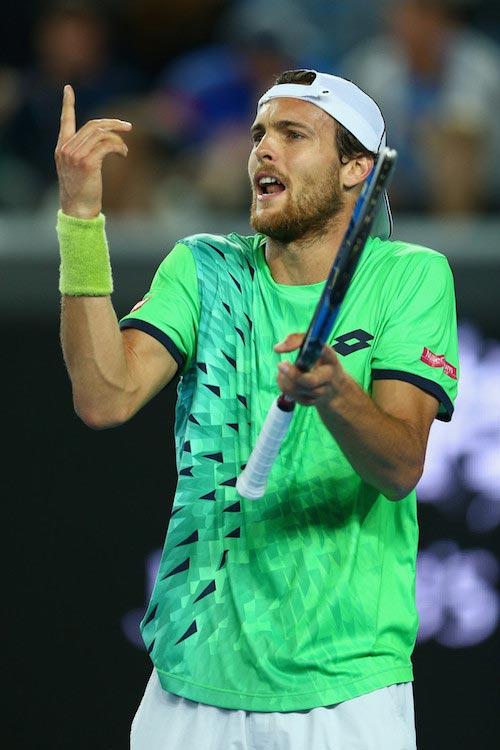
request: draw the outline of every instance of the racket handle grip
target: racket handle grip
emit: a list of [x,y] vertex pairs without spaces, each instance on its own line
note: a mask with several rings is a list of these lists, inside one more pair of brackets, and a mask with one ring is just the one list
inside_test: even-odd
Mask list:
[[278,398],[271,407],[265,420],[260,433],[244,470],[237,479],[236,488],[241,496],[248,499],[258,499],[265,494],[268,477],[289,427],[293,414],[293,409],[283,410],[278,404]]

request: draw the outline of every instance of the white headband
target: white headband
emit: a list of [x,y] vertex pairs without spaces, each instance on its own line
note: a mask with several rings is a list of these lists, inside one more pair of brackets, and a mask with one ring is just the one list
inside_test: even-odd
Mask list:
[[[328,74],[312,71],[316,76],[312,84],[277,84],[270,88],[259,100],[258,109],[272,99],[279,98],[294,98],[309,102],[321,108],[342,125],[369,151],[377,154],[386,144],[386,131],[384,119],[378,105],[364,92],[349,80]],[[387,193],[385,193],[383,206],[376,220],[372,234],[383,239],[388,239],[392,231],[392,218]]]

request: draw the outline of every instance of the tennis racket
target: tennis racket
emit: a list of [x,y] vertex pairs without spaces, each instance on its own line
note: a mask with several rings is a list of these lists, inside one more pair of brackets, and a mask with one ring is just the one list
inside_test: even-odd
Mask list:
[[[332,329],[378,211],[380,201],[392,175],[397,158],[397,151],[385,147],[380,153],[357,201],[349,224],[336,257],[294,365],[303,372],[309,371],[318,359]],[[291,422],[295,405],[294,401],[282,393],[273,403],[244,470],[237,479],[236,488],[241,496],[248,499],[256,499],[264,496],[268,477]]]

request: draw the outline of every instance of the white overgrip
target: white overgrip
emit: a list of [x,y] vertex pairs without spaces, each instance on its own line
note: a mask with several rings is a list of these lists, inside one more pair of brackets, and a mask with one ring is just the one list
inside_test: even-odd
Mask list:
[[269,411],[255,445],[244,470],[238,478],[236,484],[236,489],[241,496],[248,499],[258,499],[264,495],[269,474],[288,430],[293,414],[293,410],[283,410],[278,405],[278,400],[275,400]]

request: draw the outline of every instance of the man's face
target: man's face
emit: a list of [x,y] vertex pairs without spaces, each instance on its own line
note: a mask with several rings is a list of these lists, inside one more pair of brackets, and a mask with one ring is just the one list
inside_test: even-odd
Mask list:
[[313,104],[292,98],[276,98],[262,106],[252,127],[253,148],[249,158],[249,174],[252,186],[251,223],[254,230],[278,241],[287,243],[299,239],[311,239],[321,234],[326,226],[333,223],[344,202],[343,191],[340,179],[340,164],[335,144],[335,122],[329,115]]

